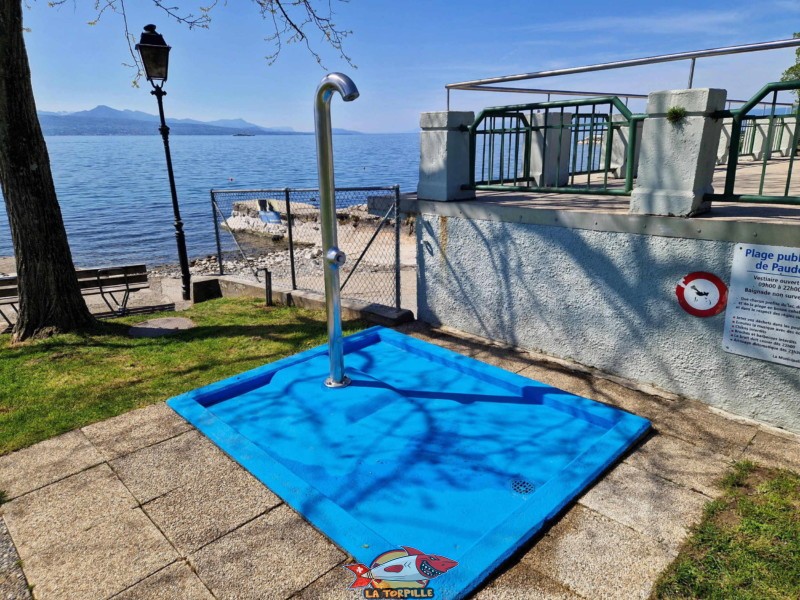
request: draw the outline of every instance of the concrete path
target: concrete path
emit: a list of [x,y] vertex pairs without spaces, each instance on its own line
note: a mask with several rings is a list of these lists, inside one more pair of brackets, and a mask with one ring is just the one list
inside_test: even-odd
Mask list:
[[[0,459],[0,490],[6,490],[10,501],[0,507],[0,599],[27,598],[26,580],[40,600],[123,599],[341,599],[362,597],[346,589],[352,578],[342,567],[348,556],[162,403],[61,435]],[[646,598],[658,574],[672,561],[690,526],[700,518],[704,504],[719,493],[716,482],[732,461],[744,458],[800,471],[800,438],[726,417],[698,403],[639,392],[572,365],[435,332],[411,323],[406,331],[477,359],[650,418],[657,430],[592,488],[534,544],[503,567],[474,597],[478,599],[553,599]]]

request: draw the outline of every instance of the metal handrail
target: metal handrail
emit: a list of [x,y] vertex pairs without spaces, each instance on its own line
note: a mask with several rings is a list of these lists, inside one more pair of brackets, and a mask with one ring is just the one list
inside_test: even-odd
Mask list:
[[[548,102],[551,96],[591,97],[606,96],[614,96],[628,100],[631,99],[639,99],[646,100],[649,96],[645,94],[621,93],[611,93],[587,91],[557,90],[553,89],[525,88],[473,85],[456,88],[463,91],[483,91],[507,93],[523,93],[548,96]],[[745,104],[750,100],[726,99],[727,103]],[[789,102],[777,102],[775,106],[793,107],[795,103]],[[772,103],[762,102],[761,105],[769,105]]]
[[763,51],[800,46],[800,38],[793,38],[780,40],[692,51],[602,63],[591,65],[534,72],[473,80],[444,85],[447,92],[447,109],[449,110],[450,89],[469,89],[492,90],[486,85],[501,83],[584,73],[685,60],[692,60],[692,68],[689,83],[691,88],[694,70],[694,61],[699,58]]

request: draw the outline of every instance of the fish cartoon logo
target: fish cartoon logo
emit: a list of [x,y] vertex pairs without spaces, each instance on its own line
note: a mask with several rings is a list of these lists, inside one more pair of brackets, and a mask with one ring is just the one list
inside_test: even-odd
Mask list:
[[[369,567],[359,563],[344,566],[356,576],[349,589],[364,588],[364,598],[401,597],[394,594],[379,594],[378,590],[416,589],[421,590],[427,587],[430,580],[440,576],[459,564],[454,560],[438,555],[424,553],[412,547],[402,546],[402,550],[394,550],[383,553],[374,559]],[[414,594],[402,597],[433,597],[432,592],[420,595]],[[374,594],[367,591],[374,591]]]

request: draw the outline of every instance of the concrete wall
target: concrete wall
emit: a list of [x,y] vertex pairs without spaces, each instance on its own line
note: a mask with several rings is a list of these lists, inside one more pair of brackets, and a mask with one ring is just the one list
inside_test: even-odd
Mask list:
[[[614,115],[611,120],[614,124],[612,142],[612,150],[610,168],[612,170],[614,178],[623,179],[626,177],[627,165],[627,154],[630,130],[623,115]],[[636,123],[635,134],[635,148],[633,170],[633,177],[637,178],[643,126],[644,122],[640,121]]]
[[[617,231],[591,230],[603,219],[590,214],[582,228],[564,226],[572,216],[554,211],[529,211],[512,214],[477,214],[479,207],[464,207],[460,212],[452,204],[444,211],[441,203],[419,202],[418,234],[418,316],[422,320],[575,361],[695,399],[800,433],[800,369],[725,353],[722,349],[724,313],[710,318],[696,318],[681,310],[675,296],[675,284],[690,271],[709,271],[728,281],[735,239],[703,239],[687,234],[691,220],[621,215]],[[643,226],[649,231],[660,231],[663,235],[646,235],[623,230]],[[757,238],[763,243],[788,244],[779,236],[771,241],[763,233]]]

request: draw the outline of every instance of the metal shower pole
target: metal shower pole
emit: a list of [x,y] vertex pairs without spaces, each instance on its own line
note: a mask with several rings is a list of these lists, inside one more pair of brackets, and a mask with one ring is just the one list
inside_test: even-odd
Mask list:
[[334,91],[338,91],[346,103],[359,97],[358,88],[349,77],[340,73],[331,73],[323,78],[316,91],[314,109],[320,203],[322,241],[324,252],[324,274],[329,344],[330,376],[324,381],[327,387],[345,387],[351,382],[344,372],[340,285],[339,268],[346,262],[346,255],[338,248],[333,159],[332,136],[330,113],[330,104]]

